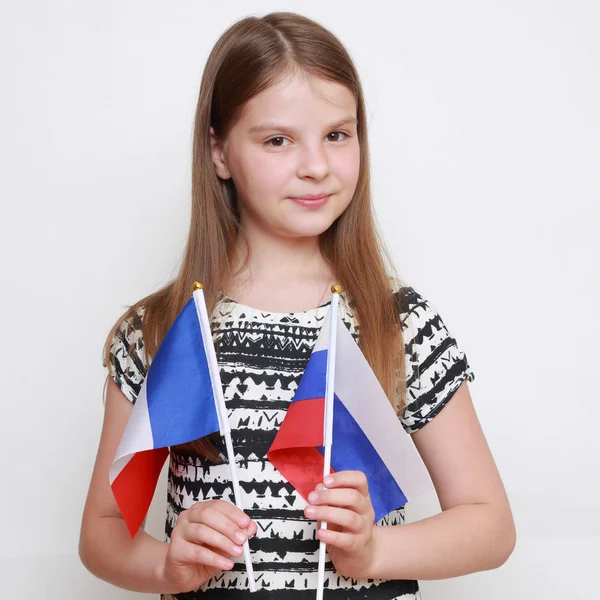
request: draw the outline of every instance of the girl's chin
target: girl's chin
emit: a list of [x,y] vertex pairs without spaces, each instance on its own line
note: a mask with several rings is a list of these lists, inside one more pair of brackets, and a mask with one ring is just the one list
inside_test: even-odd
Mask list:
[[296,237],[312,237],[319,236],[330,228],[333,222],[330,215],[326,219],[324,214],[319,218],[315,218],[309,219],[299,218],[286,222],[283,229],[287,230],[289,236]]

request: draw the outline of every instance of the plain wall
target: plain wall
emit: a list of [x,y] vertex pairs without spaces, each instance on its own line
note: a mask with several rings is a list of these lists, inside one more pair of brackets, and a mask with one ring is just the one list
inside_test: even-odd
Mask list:
[[[24,599],[132,599],[139,596],[97,580],[81,566],[77,552],[80,520],[102,423],[102,346],[110,326],[128,305],[164,285],[176,272],[188,228],[192,124],[201,75],[211,46],[230,24],[246,15],[288,9],[316,19],[337,34],[356,60],[367,97],[376,213],[401,275],[432,302],[468,357],[476,377],[469,388],[510,497],[519,535],[516,550],[503,568],[450,580],[421,583],[425,600],[590,598],[596,585],[600,534],[598,346],[599,334],[598,221],[600,146],[600,8],[596,1],[388,2],[175,2],[137,1],[71,2],[2,2],[0,10],[0,107],[2,311],[3,317],[0,512],[4,517],[0,547],[0,578],[5,597]],[[150,531],[162,539],[166,483],[162,480],[150,514]],[[407,507],[410,521],[437,513],[439,507],[434,492]]]

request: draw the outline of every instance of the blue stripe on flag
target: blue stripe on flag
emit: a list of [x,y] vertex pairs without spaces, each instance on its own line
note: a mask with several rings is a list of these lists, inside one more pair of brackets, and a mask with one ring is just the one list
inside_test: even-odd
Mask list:
[[303,375],[292,401],[293,402],[309,399],[320,398],[324,398],[326,391],[326,382],[327,360],[328,350],[321,350],[312,353],[309,359]]
[[179,314],[159,347],[148,371],[147,392],[148,408],[154,447],[163,447],[191,441],[219,430],[218,420],[207,359],[205,354],[200,325],[193,297],[191,298]]
[[[393,510],[403,506],[407,503],[407,498],[381,458],[363,431],[346,408],[341,400],[335,394],[333,429],[333,438],[331,464],[335,471],[348,470],[358,470],[364,472],[367,477],[370,497],[375,511],[375,521],[379,520]],[[318,448],[323,453],[323,447]],[[370,400],[365,398],[365,403]]]

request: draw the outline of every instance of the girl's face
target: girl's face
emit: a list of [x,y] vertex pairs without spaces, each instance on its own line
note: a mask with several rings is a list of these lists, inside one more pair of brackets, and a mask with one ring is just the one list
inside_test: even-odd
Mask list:
[[[261,230],[280,237],[295,238],[320,235],[341,215],[352,199],[358,181],[360,152],[357,134],[356,103],[353,94],[345,87],[337,83],[295,75],[260,93],[249,100],[244,107],[240,118],[232,128],[223,146],[217,141],[211,128],[213,162],[221,179],[232,178],[238,195],[243,228],[249,233]],[[328,196],[325,200],[300,201],[301,196]]]

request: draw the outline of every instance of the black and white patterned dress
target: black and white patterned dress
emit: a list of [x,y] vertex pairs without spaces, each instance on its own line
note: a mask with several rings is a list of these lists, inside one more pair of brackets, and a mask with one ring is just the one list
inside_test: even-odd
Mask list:
[[[199,591],[177,594],[179,600],[252,598],[256,600],[314,600],[317,581],[318,542],[315,522],[304,517],[305,501],[268,461],[266,455],[293,397],[330,304],[296,313],[263,312],[221,296],[211,316],[211,323],[236,456],[236,464],[246,512],[258,525],[257,534],[249,542],[258,590],[254,595],[249,593],[243,557],[234,558],[234,568],[208,581]],[[434,308],[413,287],[403,287],[404,303],[400,311],[406,354],[407,406],[400,420],[407,432],[415,432],[437,415],[465,378],[473,382],[474,376],[466,357]],[[234,502],[224,443],[216,442],[225,463],[217,465],[202,457],[170,451],[165,534],[165,541],[169,540],[178,515],[197,501],[221,498]],[[141,326],[144,312],[143,306],[135,317],[125,321],[111,345],[110,374],[128,399],[134,403],[146,373]],[[357,580],[337,574],[330,560],[326,560],[325,597],[330,600],[366,598],[384,600],[421,598],[417,580]],[[340,316],[356,341],[359,327],[343,292],[340,299]],[[391,526],[404,523],[404,507],[398,507],[378,523]]]

